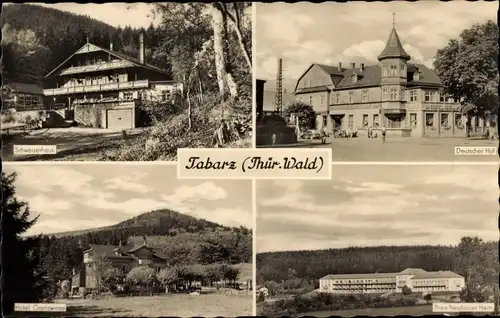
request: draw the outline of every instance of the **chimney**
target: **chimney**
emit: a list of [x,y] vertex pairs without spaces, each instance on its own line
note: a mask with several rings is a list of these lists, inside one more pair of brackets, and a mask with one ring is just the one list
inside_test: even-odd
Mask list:
[[355,63],[350,63],[352,69],[355,69]]
[[363,71],[364,71],[364,63],[361,63],[360,66],[360,70]]
[[338,70],[341,71],[342,71],[342,64],[340,61],[338,64]]
[[140,33],[140,37],[139,58],[140,61],[143,65],[145,62],[145,50],[144,37],[144,33],[142,32]]
[[113,51],[113,44],[114,43],[110,42],[109,49],[111,51]]

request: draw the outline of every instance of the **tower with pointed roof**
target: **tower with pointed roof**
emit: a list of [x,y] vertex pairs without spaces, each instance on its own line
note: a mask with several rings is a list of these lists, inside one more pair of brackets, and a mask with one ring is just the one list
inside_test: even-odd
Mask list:
[[405,94],[407,79],[407,67],[408,61],[412,58],[406,52],[403,47],[396,30],[394,20],[393,26],[387,42],[385,48],[378,57],[379,63],[381,70],[381,94],[382,106],[381,113],[383,113],[381,125],[387,126],[392,117],[401,117],[404,113],[405,108],[404,105],[406,101]]

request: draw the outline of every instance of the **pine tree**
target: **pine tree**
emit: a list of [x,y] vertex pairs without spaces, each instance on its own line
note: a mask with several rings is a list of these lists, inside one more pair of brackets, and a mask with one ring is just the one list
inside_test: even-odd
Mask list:
[[12,313],[14,305],[14,303],[27,303],[40,301],[40,299],[44,285],[43,273],[38,269],[39,262],[37,250],[40,242],[40,237],[22,237],[21,235],[34,225],[38,219],[38,216],[29,221],[30,215],[28,203],[16,200],[16,192],[14,183],[17,175],[14,173],[7,176],[2,171],[2,197],[1,222],[2,244],[1,256],[2,274],[1,298],[2,308],[2,316]]

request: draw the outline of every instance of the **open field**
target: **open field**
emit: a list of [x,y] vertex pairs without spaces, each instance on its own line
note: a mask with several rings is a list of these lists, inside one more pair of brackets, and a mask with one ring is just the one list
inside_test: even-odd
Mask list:
[[178,316],[182,317],[195,316],[213,317],[218,316],[232,317],[239,316],[247,316],[252,315],[252,304],[253,300],[251,292],[246,295],[229,295],[218,293],[204,294],[193,296],[185,294],[179,295],[146,296],[142,297],[119,297],[100,300],[85,299],[71,300],[60,300],[58,302],[67,304],[67,311],[66,315],[78,317],[147,317],[170,316]]
[[[94,128],[88,128],[73,127],[69,128],[56,128],[36,130],[28,134],[13,134],[9,136],[2,135],[2,158],[6,161],[22,161],[45,160],[69,160],[73,161],[92,160],[96,160],[103,150],[110,150],[116,147],[123,138],[123,132],[120,130],[113,130]],[[46,154],[40,155],[13,155],[13,149],[14,145],[34,145],[57,146],[57,154],[53,155]],[[127,134],[131,139],[138,136],[144,131],[141,129],[135,129],[127,131]]]
[[498,161],[498,156],[497,151],[491,155],[455,155],[454,150],[455,146],[468,147],[498,147],[498,141],[479,139],[455,138],[388,138],[384,145],[380,139],[370,139],[361,137],[359,138],[351,138],[341,139],[329,138],[325,144],[321,144],[319,140],[302,140],[298,144],[290,145],[284,145],[279,147],[293,147],[308,148],[315,147],[332,149],[332,161],[410,161],[414,162],[421,161]]

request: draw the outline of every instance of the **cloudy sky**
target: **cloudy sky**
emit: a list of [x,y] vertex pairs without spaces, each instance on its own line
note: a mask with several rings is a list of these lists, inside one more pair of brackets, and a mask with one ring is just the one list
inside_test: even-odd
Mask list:
[[81,15],[86,15],[116,27],[129,25],[133,27],[143,27],[147,28],[152,21],[155,25],[158,21],[158,18],[152,17],[151,12],[152,6],[147,3],[105,3],[101,4],[89,3],[78,3],[65,2],[61,3],[52,4],[36,3],[28,3],[48,7]]
[[256,67],[257,78],[272,79],[276,77],[278,57],[283,58],[284,78],[297,79],[312,62],[337,65],[339,61],[348,66],[350,62],[372,64],[377,62],[376,57],[383,49],[390,33],[393,18],[392,13],[396,14],[396,29],[405,48],[414,61],[431,66],[437,49],[444,47],[450,39],[457,38],[462,30],[471,26],[475,23],[481,23],[490,19],[496,21],[498,6],[498,2],[478,2],[456,1],[447,2],[429,1],[406,2],[402,1],[382,2],[371,2],[353,1],[345,3],[329,3],[313,4],[304,2],[291,4],[284,3],[256,4],[256,27],[255,31]]
[[16,184],[18,198],[28,202],[33,215],[40,214],[40,219],[27,234],[60,232],[85,229],[112,225],[143,213],[162,208],[169,208],[175,211],[229,226],[245,226],[252,229],[252,188],[250,180],[216,180],[212,181],[196,180],[177,180],[175,165],[85,164],[50,164],[43,165],[23,165],[15,164],[5,165],[5,173],[18,172]]
[[498,240],[498,197],[497,178],[498,166],[493,165],[481,166],[333,166],[334,180],[257,181],[257,252],[338,248],[354,246],[404,245],[423,244],[457,244],[462,236],[479,236],[486,240]]

